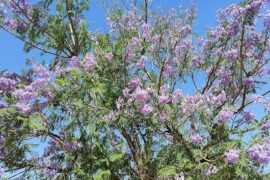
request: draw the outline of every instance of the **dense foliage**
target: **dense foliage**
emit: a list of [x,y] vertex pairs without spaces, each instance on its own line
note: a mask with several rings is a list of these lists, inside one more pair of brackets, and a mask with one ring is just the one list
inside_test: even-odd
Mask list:
[[269,135],[270,123],[269,79],[270,73],[269,55],[270,11],[268,10],[269,2],[261,0],[246,0],[239,4],[233,4],[218,13],[217,26],[201,37],[192,30],[196,12],[194,7],[165,11],[160,9],[155,12],[148,0],[103,2],[111,31],[91,33],[88,30],[87,13],[89,4],[88,0],[45,0],[32,3],[25,0],[0,0],[0,28],[8,32],[24,42],[26,53],[36,48],[47,61],[42,62],[31,59],[27,61],[28,68],[20,74],[2,70],[0,80],[0,174],[14,178],[39,179],[138,179],[146,180],[159,179],[267,179],[267,166],[270,160],[270,139]]

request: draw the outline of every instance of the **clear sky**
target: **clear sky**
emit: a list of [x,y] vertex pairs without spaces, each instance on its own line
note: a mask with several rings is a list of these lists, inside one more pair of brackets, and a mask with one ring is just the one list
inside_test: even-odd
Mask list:
[[[32,51],[28,54],[24,53],[23,48],[23,43],[6,33],[0,30],[0,70],[7,69],[14,73],[14,71],[18,72],[25,66],[25,62],[26,58],[37,57],[39,61],[44,60],[44,57],[38,57],[38,51]],[[239,2],[239,0],[194,0],[194,4],[196,5],[197,9],[197,18],[195,26],[195,31],[203,35],[207,28],[215,25],[216,19],[216,12],[218,9],[223,8],[233,3]],[[94,31],[97,29],[102,29],[102,30],[106,29],[106,21],[103,10],[100,4],[95,0],[91,0],[90,9],[88,17],[90,21],[91,25],[90,30]],[[170,8],[177,8],[181,4],[185,6],[188,4],[189,0],[153,0],[153,7]]]

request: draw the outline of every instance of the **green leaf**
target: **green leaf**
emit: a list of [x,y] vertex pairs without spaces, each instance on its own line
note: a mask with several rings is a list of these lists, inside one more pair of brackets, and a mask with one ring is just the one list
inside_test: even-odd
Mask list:
[[109,159],[111,162],[115,162],[119,161],[123,158],[123,154],[116,153],[112,153],[111,155],[110,153]]
[[111,174],[110,170],[99,169],[94,177],[94,180],[100,180],[109,179],[111,175]]
[[174,166],[167,166],[158,171],[158,175],[161,177],[170,177],[174,176],[178,174],[177,171],[176,167]]
[[31,129],[40,130],[45,130],[46,128],[42,123],[42,116],[41,118],[39,114],[32,114],[30,117],[30,121],[29,125]]
[[97,94],[101,94],[102,95],[105,91],[105,84],[98,82],[98,84],[97,82],[93,88],[92,87],[92,92],[96,94],[97,92]]

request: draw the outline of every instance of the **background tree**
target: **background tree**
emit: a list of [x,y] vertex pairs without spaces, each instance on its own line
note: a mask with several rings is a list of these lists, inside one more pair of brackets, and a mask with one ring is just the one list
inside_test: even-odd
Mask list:
[[[166,11],[155,11],[150,8],[151,3],[147,0],[122,2],[118,1],[114,3],[104,1],[111,31],[105,34],[88,32],[85,14],[89,4],[88,0],[40,1],[35,4],[22,0],[2,0],[0,11],[0,27],[24,42],[27,53],[34,48],[54,60],[42,63],[28,61],[29,69],[21,74],[13,74],[3,71],[0,78],[0,92],[1,96],[0,113],[0,152],[1,172],[10,172],[14,178],[21,176],[28,179],[144,179],[177,179],[183,177],[190,179],[260,179],[267,178],[264,170],[270,159],[269,134],[270,123],[269,118],[269,32],[270,24],[268,4],[262,0],[251,0],[232,5],[219,12],[217,27],[210,30],[204,39],[192,32],[195,15],[195,7]],[[262,105],[265,111],[258,114],[249,110],[258,104]],[[188,88],[189,94],[182,93],[183,88]],[[34,143],[37,139],[40,143]]]

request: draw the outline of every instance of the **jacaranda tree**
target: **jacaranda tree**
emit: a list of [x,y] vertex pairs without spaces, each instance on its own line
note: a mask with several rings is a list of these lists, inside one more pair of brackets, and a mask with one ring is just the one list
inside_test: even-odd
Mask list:
[[[233,4],[218,13],[217,26],[200,37],[192,27],[197,14],[194,6],[166,11],[162,9],[153,10],[150,0],[102,1],[110,30],[106,32],[89,33],[87,16],[89,0],[43,0],[37,1],[17,0],[0,0],[0,28],[24,42],[24,51],[38,50],[45,61],[27,59],[27,66],[23,72],[18,74],[2,70],[0,76],[0,172],[7,177],[29,179],[133,179],[149,180],[160,179],[267,179],[267,166],[270,160],[270,103],[269,99],[270,57],[270,12],[267,8],[269,1],[259,0],[247,0],[237,4]],[[0,60],[3,64],[9,60]]]

